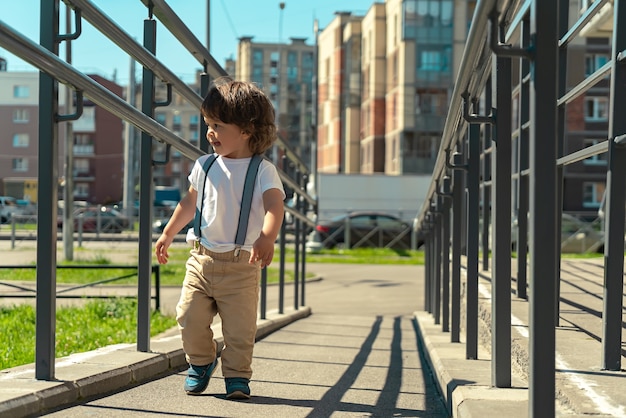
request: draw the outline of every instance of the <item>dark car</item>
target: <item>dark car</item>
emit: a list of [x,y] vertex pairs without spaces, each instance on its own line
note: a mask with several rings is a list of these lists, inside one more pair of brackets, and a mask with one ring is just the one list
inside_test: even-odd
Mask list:
[[[129,229],[130,225],[129,219],[117,210],[107,207],[82,207],[75,210],[73,215],[74,219],[74,230],[77,231],[88,232],[116,233],[120,233],[125,230]],[[58,228],[62,228],[63,224],[63,217],[59,216],[57,223]]]
[[395,216],[380,212],[354,212],[338,216],[326,222],[320,222],[309,236],[306,245],[307,251],[317,251],[323,248],[345,247],[346,228],[349,228],[350,248],[369,247],[380,247],[407,250],[412,248],[412,228],[410,224]]

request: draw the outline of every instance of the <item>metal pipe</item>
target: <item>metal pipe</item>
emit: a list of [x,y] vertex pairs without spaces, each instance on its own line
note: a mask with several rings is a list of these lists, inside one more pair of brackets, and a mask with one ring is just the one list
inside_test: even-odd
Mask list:
[[193,160],[202,155],[200,150],[152,119],[148,117],[105,88],[70,65],[61,60],[54,54],[46,50],[0,21],[0,44],[10,52],[18,56],[39,69],[43,72],[52,76],[62,83],[76,90],[80,90],[97,105],[107,110],[116,116],[138,127],[158,140],[174,146],[184,155]]
[[181,80],[168,68],[159,61],[153,53],[136,41],[120,27],[107,16],[103,11],[99,9],[88,0],[63,0],[69,6],[81,11],[83,17],[93,25],[97,29],[137,61],[150,70],[164,82],[172,85],[176,90],[182,96],[193,105],[200,109],[202,98],[191,88]]

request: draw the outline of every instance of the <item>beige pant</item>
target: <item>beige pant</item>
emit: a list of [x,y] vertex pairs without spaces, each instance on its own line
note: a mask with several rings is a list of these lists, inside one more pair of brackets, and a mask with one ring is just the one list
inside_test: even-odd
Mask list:
[[219,313],[221,318],[224,341],[224,347],[221,353],[223,377],[242,377],[250,379],[252,372],[251,368],[253,349],[257,327],[257,313],[260,273],[260,262],[249,264],[250,252],[241,250],[239,256],[235,257],[234,252],[215,253],[199,245],[199,249],[192,249],[186,265],[186,274],[177,308],[177,319],[187,360],[190,364],[202,366],[212,363],[216,357],[216,345],[211,327],[215,315]]

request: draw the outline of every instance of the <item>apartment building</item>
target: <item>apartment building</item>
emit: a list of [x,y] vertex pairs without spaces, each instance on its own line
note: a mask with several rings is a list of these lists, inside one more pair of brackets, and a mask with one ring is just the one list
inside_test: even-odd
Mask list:
[[[16,72],[0,71],[0,194],[36,202],[37,195],[39,147],[39,72]],[[73,140],[74,162],[73,178],[75,199],[104,204],[121,200],[123,179],[123,141],[121,120],[103,109],[96,106],[85,97],[82,117],[73,123]],[[59,143],[58,165],[59,169],[59,197],[64,186],[65,142],[67,123],[59,123],[58,139]],[[111,81],[97,75],[90,75],[93,79],[117,95],[122,96],[122,87]],[[59,114],[66,114],[65,95],[65,86],[59,85]]]
[[464,38],[475,2],[456,0],[388,0],[383,3],[374,3],[364,16],[355,16],[348,12],[337,12],[335,19],[319,34],[318,70],[319,74],[318,125],[318,168],[319,172],[346,173],[427,174],[431,172],[435,161],[448,107],[449,96],[454,80],[454,72],[463,50],[459,45]]
[[252,36],[246,36],[239,39],[237,58],[235,66],[235,79],[254,82],[266,93],[272,102],[276,111],[276,120],[279,136],[285,140],[304,162],[312,161],[312,151],[314,144],[312,120],[313,100],[313,81],[315,66],[315,46],[306,43],[306,38],[290,38],[291,43],[270,43],[254,42]]
[[[318,84],[317,167],[319,172],[338,173],[360,172],[359,159],[355,162],[354,143],[360,139],[360,108],[361,36],[361,26],[362,16],[356,16],[349,12],[335,12],[335,18],[318,35]],[[353,130],[348,133],[348,127]]]
[[[204,138],[200,138],[200,128],[202,121],[199,109],[174,91],[171,102],[168,106],[155,108],[155,120],[163,125],[180,137],[187,140],[193,145],[199,147]],[[194,162],[175,149],[171,149],[169,156],[165,152],[165,145],[153,141],[154,147],[154,158],[157,162],[154,166],[153,173],[155,185],[177,187],[184,193],[189,187],[188,177]],[[167,96],[167,85],[157,82],[155,94],[157,102],[164,102]],[[200,95],[200,72],[198,72],[195,83],[188,85]]]

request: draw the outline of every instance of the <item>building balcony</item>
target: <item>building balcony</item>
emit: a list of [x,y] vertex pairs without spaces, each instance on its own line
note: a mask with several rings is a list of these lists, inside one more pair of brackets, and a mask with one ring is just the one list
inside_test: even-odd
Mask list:
[[86,156],[84,155],[90,156],[94,155],[95,148],[94,145],[74,145],[73,148],[74,155],[75,155]]
[[84,182],[93,181],[95,180],[95,174],[89,171],[86,171],[74,170],[73,175],[73,180],[76,181]]

